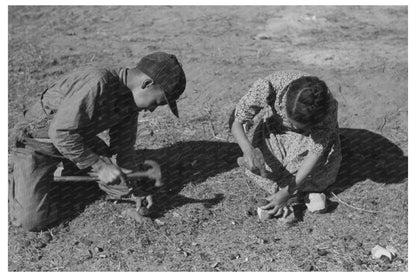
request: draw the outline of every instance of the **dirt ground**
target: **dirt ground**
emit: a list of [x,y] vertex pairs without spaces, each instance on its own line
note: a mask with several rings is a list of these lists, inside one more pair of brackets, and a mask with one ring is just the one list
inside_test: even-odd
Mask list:
[[[37,99],[44,88],[57,77],[70,70],[84,64],[134,66],[142,55],[159,50],[175,53],[183,65],[188,80],[185,94],[179,102],[180,119],[175,119],[164,106],[153,113],[140,115],[137,147],[140,157],[157,159],[162,165],[168,188],[156,197],[158,207],[151,221],[141,224],[121,216],[121,211],[134,205],[128,202],[114,203],[99,195],[92,201],[74,206],[75,216],[46,232],[30,234],[9,224],[8,255],[9,271],[408,271],[408,124],[408,7],[305,6],[301,7],[257,6],[243,7],[210,6],[60,7],[17,7],[9,6],[8,47],[9,53],[8,82],[9,131],[16,122],[18,114]],[[229,112],[254,81],[274,71],[286,69],[299,69],[312,73],[326,81],[339,103],[339,119],[344,157],[337,183],[328,192],[333,205],[331,212],[324,214],[303,213],[300,222],[288,225],[275,220],[260,222],[252,212],[253,197],[265,194],[238,169],[236,158],[242,154],[227,129]],[[398,257],[391,262],[371,258],[370,250],[377,245],[393,245],[398,251]]]

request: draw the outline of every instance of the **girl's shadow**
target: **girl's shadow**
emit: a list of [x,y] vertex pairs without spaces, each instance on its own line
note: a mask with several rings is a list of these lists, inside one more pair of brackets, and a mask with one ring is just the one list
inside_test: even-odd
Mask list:
[[[208,208],[221,202],[224,197],[222,194],[215,194],[214,198],[206,199],[197,199],[189,198],[179,194],[179,193],[186,184],[194,185],[202,182],[209,178],[221,173],[229,171],[238,166],[236,162],[238,156],[241,156],[241,151],[238,145],[235,143],[212,141],[185,141],[176,143],[168,147],[157,149],[145,149],[137,151],[137,156],[145,160],[155,160],[161,167],[164,185],[157,191],[151,191],[155,205],[154,216],[157,216],[173,208],[190,203],[201,203]],[[148,183],[144,182],[142,186],[152,187],[152,181],[147,181]]]
[[340,130],[342,153],[343,157],[339,173],[335,184],[331,186],[328,190],[337,194],[351,187],[358,182],[369,179],[378,183],[383,183],[387,185],[403,182],[408,176],[408,158],[398,146],[381,135],[362,129],[341,128]]

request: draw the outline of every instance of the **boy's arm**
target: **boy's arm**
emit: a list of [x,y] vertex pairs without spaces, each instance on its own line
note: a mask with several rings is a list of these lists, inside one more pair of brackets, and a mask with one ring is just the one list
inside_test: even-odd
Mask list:
[[[48,131],[48,134],[56,148],[58,149],[60,153],[73,162],[81,169],[87,168],[98,162],[99,156],[90,149],[84,142],[83,134],[89,131],[93,131],[93,126],[91,126],[91,119],[94,111],[95,101],[98,92],[93,89],[82,91],[80,91],[76,94],[71,96],[62,103],[52,121]],[[101,87],[98,83],[94,88]]]
[[137,130],[138,112],[135,112],[127,119],[121,123],[111,128],[109,132],[110,140],[110,148],[112,153],[117,154],[117,163],[120,167],[133,170],[137,170],[138,165],[138,161],[136,153],[134,146],[136,141]]

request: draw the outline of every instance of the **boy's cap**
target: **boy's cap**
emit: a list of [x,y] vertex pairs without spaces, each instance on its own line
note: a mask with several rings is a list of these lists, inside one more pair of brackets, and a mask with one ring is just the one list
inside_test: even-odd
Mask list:
[[165,93],[166,100],[171,110],[176,117],[179,117],[176,101],[185,90],[186,82],[186,77],[181,65],[178,61],[175,55],[162,52],[157,52],[144,56],[140,61],[136,67],[153,79],[155,83],[161,86]]

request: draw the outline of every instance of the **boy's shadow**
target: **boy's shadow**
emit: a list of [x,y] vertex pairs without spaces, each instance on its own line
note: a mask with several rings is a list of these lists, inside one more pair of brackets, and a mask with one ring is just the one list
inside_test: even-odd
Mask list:
[[[186,141],[176,143],[171,146],[159,149],[143,149],[137,151],[137,156],[145,160],[155,160],[161,167],[164,185],[157,192],[153,193],[154,208],[153,215],[157,216],[175,207],[181,206],[190,203],[202,203],[208,208],[219,203],[225,197],[221,194],[215,194],[215,198],[205,199],[197,199],[189,198],[179,194],[179,193],[186,184],[197,184],[203,182],[208,178],[224,172],[229,171],[238,166],[236,162],[238,156],[242,155],[239,146],[235,143],[212,141]],[[144,185],[152,186],[152,182]]]
[[327,189],[337,194],[351,187],[358,182],[369,179],[378,183],[383,183],[387,185],[402,182],[408,177],[408,158],[398,146],[381,135],[362,129],[340,128],[342,154],[343,158],[341,164],[336,183]]

